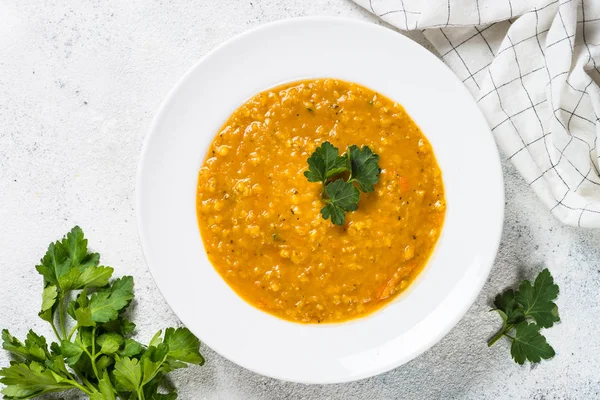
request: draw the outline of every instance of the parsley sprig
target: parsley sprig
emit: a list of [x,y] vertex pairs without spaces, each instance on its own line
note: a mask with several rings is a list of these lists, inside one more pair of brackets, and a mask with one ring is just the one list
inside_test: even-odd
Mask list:
[[0,382],[7,386],[1,391],[6,399],[29,399],[46,393],[77,389],[89,396],[91,400],[135,399],[140,400],[171,400],[178,397],[174,389],[165,391],[165,374],[179,368],[185,368],[189,364],[203,365],[204,359],[199,352],[199,340],[186,328],[167,328],[162,336],[161,330],[155,335],[148,346],[143,345],[131,337],[136,325],[124,314],[133,299],[133,278],[129,275],[110,282],[114,268],[99,265],[100,257],[98,253],[89,252],[83,232],[79,227],[75,227],[61,240],[50,244],[47,252],[36,269],[44,278],[41,309],[39,316],[50,324],[57,338],[49,347],[46,339],[30,330],[24,342],[12,336],[6,328],[2,332],[2,347],[13,355],[15,360],[7,367],[0,369]]
[[554,349],[547,343],[546,339],[540,332],[540,328],[549,328],[560,320],[557,306],[553,301],[558,297],[559,288],[554,282],[553,278],[548,269],[544,269],[537,277],[533,285],[529,280],[522,281],[516,291],[509,289],[496,297],[494,302],[495,308],[491,311],[497,311],[503,321],[503,327],[488,341],[488,346],[491,346],[504,336],[512,341],[511,354],[516,363],[522,364],[527,360],[534,363],[551,358],[555,355]]
[[[307,160],[309,168],[304,174],[309,182],[318,182],[323,183],[322,198],[326,205],[320,210],[324,219],[330,219],[334,224],[342,226],[345,222],[345,213],[357,209],[361,191],[366,192],[372,192],[375,184],[379,181],[380,168],[378,164],[379,156],[371,151],[366,145],[361,148],[355,145],[350,146],[345,154],[339,155],[339,150],[328,141],[319,146]],[[345,180],[341,177],[343,173],[347,173],[349,177]]]

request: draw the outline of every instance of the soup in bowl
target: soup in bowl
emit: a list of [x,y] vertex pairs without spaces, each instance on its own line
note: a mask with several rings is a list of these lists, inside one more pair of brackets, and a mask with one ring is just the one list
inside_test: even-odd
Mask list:
[[[430,143],[400,104],[359,84],[329,78],[308,80],[281,85],[255,95],[235,111],[215,136],[199,174],[197,196],[198,221],[206,251],[212,264],[226,282],[246,301],[262,310],[287,320],[304,323],[340,322],[366,315],[382,307],[405,289],[426,265],[441,232],[446,206],[441,172]],[[373,190],[362,195],[357,210],[348,213],[343,224],[337,225],[322,217],[323,197],[322,186],[309,181],[304,173],[308,167],[307,159],[324,142],[345,150],[353,145],[366,146],[378,156],[379,176]]]

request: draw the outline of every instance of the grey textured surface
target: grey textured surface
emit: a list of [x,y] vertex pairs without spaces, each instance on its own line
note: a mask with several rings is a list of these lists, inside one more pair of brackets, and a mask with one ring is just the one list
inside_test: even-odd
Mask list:
[[[146,267],[137,238],[134,210],[135,177],[139,152],[152,117],[168,90],[192,64],[213,47],[234,35],[265,22],[304,15],[340,15],[377,22],[374,18],[347,0],[270,0],[134,1],[112,0],[68,1],[0,0],[0,327],[8,327],[21,337],[31,327],[50,336],[50,331],[36,316],[40,301],[40,279],[33,269],[48,243],[78,224],[83,227],[94,249],[102,253],[104,263],[115,266],[118,274],[132,274],[136,280],[137,303],[134,314],[140,340],[148,340],[156,330],[179,322],[160,295]],[[572,399],[600,399],[600,339],[598,335],[600,308],[600,232],[563,227],[547,212],[511,166],[505,163],[506,190],[506,220],[501,248],[488,282],[467,315],[440,343],[412,362],[382,375],[350,384],[311,386],[281,382],[246,371],[203,346],[208,364],[176,373],[173,377],[183,399],[380,399],[495,399],[499,398]],[[558,353],[554,360],[535,366],[517,366],[510,360],[507,342],[488,349],[485,341],[498,326],[499,318],[487,311],[494,294],[521,278],[534,276],[545,264],[550,267],[562,289],[558,303],[563,321],[545,334]],[[0,365],[7,365],[7,355],[0,351]]]

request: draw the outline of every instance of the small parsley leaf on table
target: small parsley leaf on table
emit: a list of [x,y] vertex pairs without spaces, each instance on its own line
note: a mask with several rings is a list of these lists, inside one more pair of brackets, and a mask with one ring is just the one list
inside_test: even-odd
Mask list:
[[533,285],[527,280],[522,281],[519,286],[519,289],[515,296],[515,300],[521,307],[525,316],[531,316],[541,328],[549,328],[556,322],[560,321],[557,305],[552,301],[557,298],[559,291],[559,287],[555,284],[551,275],[548,269],[544,269],[537,277]]
[[522,364],[527,360],[534,363],[539,362],[543,359],[549,359],[555,355],[553,348],[547,343],[546,339],[540,332],[540,328],[549,328],[559,321],[558,307],[554,302],[558,295],[559,289],[548,269],[543,269],[532,284],[528,279],[521,282],[517,291],[509,289],[496,296],[494,303],[495,308],[491,311],[497,311],[503,321],[503,327],[488,341],[488,346],[491,346],[504,336],[512,341],[511,354],[516,363]]
[[555,354],[553,348],[547,343],[546,339],[539,331],[540,327],[532,323],[522,322],[516,325],[515,333],[511,347],[511,354],[513,358],[518,364],[522,364],[527,360],[533,363],[537,363],[544,359],[552,358]]

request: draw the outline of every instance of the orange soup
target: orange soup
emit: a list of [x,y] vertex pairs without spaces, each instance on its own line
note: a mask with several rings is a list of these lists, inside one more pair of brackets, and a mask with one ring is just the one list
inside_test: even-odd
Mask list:
[[[445,215],[445,202],[442,176],[430,144],[418,127],[399,104],[361,85],[334,79],[315,79],[286,84],[255,95],[231,115],[214,139],[199,173],[197,192],[197,216],[204,245],[212,265],[237,294],[255,307],[287,320],[304,323],[340,322],[366,315],[382,307],[404,290],[425,266],[440,235]],[[322,184],[308,182],[303,174],[308,168],[307,159],[325,140],[339,148],[342,154],[350,145],[367,146],[379,156],[380,176],[373,192],[361,194],[357,210],[346,214],[345,225],[338,226],[322,218]]]

